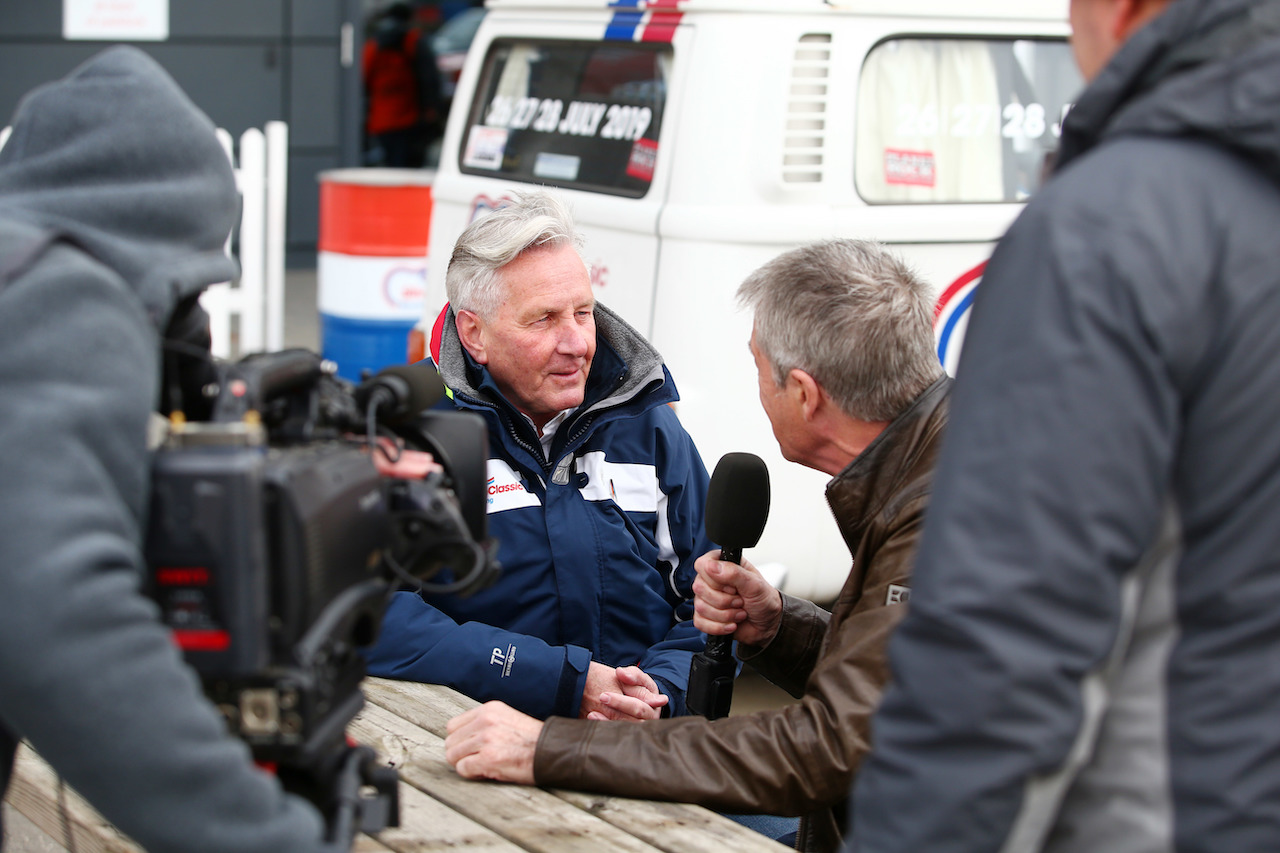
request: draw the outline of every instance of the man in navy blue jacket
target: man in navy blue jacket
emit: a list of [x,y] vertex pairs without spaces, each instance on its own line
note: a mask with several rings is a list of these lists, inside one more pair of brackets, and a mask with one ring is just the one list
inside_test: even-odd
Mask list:
[[535,191],[473,223],[458,239],[446,278],[450,306],[433,356],[456,408],[484,416],[489,430],[488,508],[491,533],[499,540],[503,575],[495,586],[467,598],[398,592],[388,609],[379,642],[368,656],[371,674],[448,685],[481,701],[497,699],[540,719],[552,715],[601,719],[643,719],[682,714],[690,660],[704,640],[691,621],[695,558],[713,547],[705,536],[702,516],[709,476],[698,452],[668,404],[679,397],[659,354],[629,324],[596,302],[571,217],[553,196]]

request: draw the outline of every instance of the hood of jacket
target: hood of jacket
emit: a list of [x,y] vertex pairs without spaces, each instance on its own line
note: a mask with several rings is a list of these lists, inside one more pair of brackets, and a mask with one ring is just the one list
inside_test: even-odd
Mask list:
[[1238,154],[1280,183],[1280,0],[1174,0],[1162,14],[1133,34],[1081,96],[1064,123],[1057,170],[1104,139],[1126,135],[1149,135],[1206,139]]
[[[583,403],[573,417],[623,406],[644,395],[646,406],[678,400],[674,384],[657,350],[623,319],[598,302],[594,313],[597,337],[597,351],[591,367]],[[445,385],[454,393],[514,410],[497,389],[488,370],[473,360],[463,347],[457,334],[454,309],[449,305],[443,322],[438,351],[432,353]]]
[[120,46],[103,51],[60,80],[35,89],[21,101],[11,121],[12,134],[0,153],[0,221],[11,220],[46,229],[66,238],[114,271],[137,292],[157,330],[162,332],[175,304],[208,285],[233,278],[237,269],[223,248],[240,209],[234,174],[209,120],[155,61],[136,48]]

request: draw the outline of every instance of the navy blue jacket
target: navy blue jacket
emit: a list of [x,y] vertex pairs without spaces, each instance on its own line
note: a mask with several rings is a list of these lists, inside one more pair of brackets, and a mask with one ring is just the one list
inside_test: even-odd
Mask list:
[[670,698],[670,714],[682,714],[690,661],[705,639],[692,625],[693,560],[713,547],[705,535],[702,515],[709,477],[697,451],[669,404],[679,397],[659,354],[621,319],[599,304],[596,309],[597,347],[583,404],[558,428],[547,459],[532,424],[503,399],[487,370],[470,358],[460,344],[450,309],[436,358],[455,407],[484,416],[489,430],[489,522],[504,572],[495,585],[468,598],[398,592],[388,608],[379,642],[368,654],[369,671],[375,675],[448,685],[481,701],[498,699],[536,717],[578,716],[589,663],[594,660],[610,666],[639,665]]

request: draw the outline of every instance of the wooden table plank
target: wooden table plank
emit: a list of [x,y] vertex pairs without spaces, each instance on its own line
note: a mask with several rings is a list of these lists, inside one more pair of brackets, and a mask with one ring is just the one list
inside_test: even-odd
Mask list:
[[[400,827],[384,829],[376,835],[376,842],[368,836],[359,836],[359,842],[376,843],[378,850],[391,850],[397,853],[415,853],[445,849],[461,848],[478,853],[521,853],[520,848],[498,835],[410,785],[402,782],[399,788]],[[357,846],[356,851],[365,851],[365,847]]]
[[[641,800],[564,790],[552,790],[557,796],[668,853],[722,853],[730,850],[739,853],[776,853],[790,848],[703,807],[681,803]],[[697,808],[702,814],[694,813]]]
[[[16,755],[12,779],[4,800],[63,848],[81,853],[145,853],[142,848],[112,825],[95,809],[69,786],[65,787],[62,799],[65,804],[65,824],[63,809],[59,802],[57,773],[24,742]],[[393,850],[408,853],[432,848],[404,844],[398,847],[391,847],[364,834],[354,840],[352,850],[358,853],[389,853]],[[437,806],[430,798],[416,794]]]
[[362,689],[368,702],[376,704],[417,725],[442,739],[446,736],[447,721],[465,711],[475,707],[480,703],[444,686],[372,677],[366,677],[362,683]]
[[[384,762],[400,771],[401,827],[384,830],[375,837],[359,836],[352,848],[360,853],[407,853],[463,847],[489,853],[587,853],[603,849],[625,853],[716,853],[728,849],[750,853],[775,853],[786,848],[707,809],[687,804],[644,801],[595,794],[464,780],[444,761],[443,737],[448,720],[477,703],[445,687],[367,678],[364,688],[369,702],[348,728],[352,737],[377,749]],[[65,811],[59,806],[57,776],[41,758],[23,744],[18,755],[6,800],[56,842],[65,843],[69,831],[77,853],[140,853],[141,848],[117,830],[70,788],[64,790]]]
[[99,813],[68,786],[64,788],[60,803],[58,777],[51,767],[24,742],[17,753],[6,801],[57,843],[66,845],[69,839],[78,853],[143,853],[142,848],[106,821]]
[[[697,805],[632,799],[564,790],[548,789],[558,797],[667,853],[718,853],[727,849],[773,853],[788,848],[721,815]],[[439,738],[444,737],[448,720],[478,703],[452,690],[441,686],[370,677],[365,679],[363,687],[369,703],[390,711],[395,716],[411,722]]]
[[387,765],[397,768],[402,780],[513,843],[518,849],[539,853],[594,853],[601,850],[654,853],[656,849],[605,821],[579,809],[548,792],[535,787],[466,780],[456,774],[445,760],[443,739],[371,702],[353,721],[350,732],[359,742],[374,747]]
[[[143,849],[111,824],[68,785],[64,790],[66,824],[57,794],[58,784],[57,773],[25,743],[20,746],[15,762],[14,773],[4,800],[34,824],[56,844],[67,850],[73,849],[79,853],[144,853]],[[369,836],[361,835],[354,840],[352,850],[358,853],[390,853],[395,850],[404,852],[432,849],[408,845],[392,848]]]

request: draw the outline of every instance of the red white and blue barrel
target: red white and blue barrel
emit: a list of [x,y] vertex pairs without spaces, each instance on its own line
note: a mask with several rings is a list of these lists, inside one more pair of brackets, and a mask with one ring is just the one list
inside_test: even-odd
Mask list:
[[375,372],[388,365],[406,363],[409,333],[422,314],[426,278],[428,238],[432,208],[431,185],[435,171],[427,170],[365,168],[321,172],[317,279],[322,355],[337,364],[340,376],[358,382],[364,370]]

